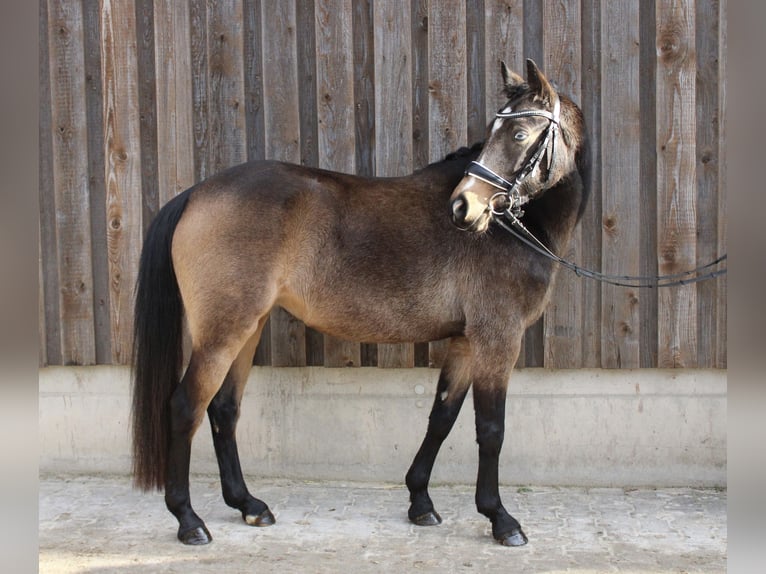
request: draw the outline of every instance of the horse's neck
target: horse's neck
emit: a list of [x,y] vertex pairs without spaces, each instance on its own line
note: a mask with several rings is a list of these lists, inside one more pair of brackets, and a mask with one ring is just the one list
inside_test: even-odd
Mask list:
[[583,183],[579,173],[575,171],[567,176],[537,199],[526,207],[527,214],[523,220],[530,230],[540,235],[539,239],[555,252],[559,253],[568,243],[578,219],[581,203],[584,199],[584,193]]

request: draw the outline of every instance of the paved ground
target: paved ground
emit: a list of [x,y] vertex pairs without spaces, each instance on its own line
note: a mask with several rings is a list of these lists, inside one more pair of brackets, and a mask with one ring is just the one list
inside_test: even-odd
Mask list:
[[472,486],[447,486],[432,488],[432,497],[445,522],[437,527],[415,527],[406,520],[407,490],[400,485],[327,483],[249,480],[252,492],[269,503],[278,523],[270,528],[247,527],[237,513],[224,505],[215,477],[193,477],[192,494],[198,513],[205,519],[214,543],[203,547],[186,547],[175,541],[176,520],[165,510],[162,495],[134,492],[126,477],[43,477],[40,482],[39,562],[41,573],[146,573],[165,572],[202,573],[276,571],[289,573],[440,572],[474,572],[495,571],[549,573],[562,572],[709,573],[726,571],[727,542],[726,491],[701,489],[661,489],[503,488],[505,506],[520,520],[531,542],[523,548],[504,548],[490,538],[489,522],[474,511]]

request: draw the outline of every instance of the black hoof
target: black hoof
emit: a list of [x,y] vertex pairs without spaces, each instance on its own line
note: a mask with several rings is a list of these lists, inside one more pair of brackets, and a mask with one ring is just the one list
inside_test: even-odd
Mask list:
[[243,514],[243,518],[248,525],[262,527],[270,526],[275,524],[275,518],[268,508],[258,515],[249,515]]
[[209,543],[212,541],[212,537],[206,527],[204,526],[198,526],[184,532],[178,531],[178,539],[183,543],[187,545],[204,545]]
[[420,515],[415,517],[410,518],[411,522],[419,526],[433,526],[441,524],[442,520],[438,513],[434,510]]
[[528,540],[526,536],[520,528],[515,528],[508,534],[498,539],[500,543],[506,546],[522,546],[527,544]]

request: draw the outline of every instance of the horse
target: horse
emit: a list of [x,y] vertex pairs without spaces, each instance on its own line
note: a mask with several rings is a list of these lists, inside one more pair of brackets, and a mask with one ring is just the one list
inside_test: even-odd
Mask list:
[[[427,490],[436,457],[472,386],[479,457],[475,501],[477,510],[491,521],[493,538],[506,546],[521,546],[528,541],[518,521],[503,507],[498,487],[498,459],[504,439],[506,392],[525,329],[540,317],[549,299],[557,270],[555,265],[494,224],[511,215],[554,251],[564,251],[587,199],[587,144],[582,113],[572,100],[558,92],[532,60],[527,60],[526,80],[500,63],[506,103],[487,127],[486,142],[459,150],[405,177],[368,178],[274,161],[253,161],[229,168],[196,184],[167,202],[153,219],[142,246],[135,298],[132,369],[132,466],[134,488],[164,490],[165,505],[178,521],[177,539],[191,545],[211,543],[212,535],[190,504],[189,473],[191,439],[208,413],[225,504],[239,511],[247,524],[262,527],[276,523],[268,505],[250,493],[242,475],[235,434],[241,401],[259,338],[272,308],[280,306],[316,330],[347,340],[378,343],[421,342],[450,339],[424,438],[406,474],[410,522],[423,526],[442,523]],[[182,344],[186,327],[192,345],[184,372]]]

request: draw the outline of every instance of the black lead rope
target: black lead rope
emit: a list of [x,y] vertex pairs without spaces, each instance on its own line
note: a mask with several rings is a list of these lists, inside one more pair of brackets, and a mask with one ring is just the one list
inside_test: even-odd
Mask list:
[[508,212],[511,222],[511,227],[498,217],[493,218],[498,224],[536,252],[573,271],[577,276],[588,278],[609,284],[618,286],[640,288],[655,288],[690,285],[702,281],[712,279],[727,273],[727,268],[717,269],[703,275],[698,274],[727,260],[726,254],[707,264],[694,269],[673,274],[653,276],[610,275],[583,268],[558,256],[549,249],[528,230],[519,219]]

